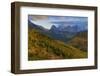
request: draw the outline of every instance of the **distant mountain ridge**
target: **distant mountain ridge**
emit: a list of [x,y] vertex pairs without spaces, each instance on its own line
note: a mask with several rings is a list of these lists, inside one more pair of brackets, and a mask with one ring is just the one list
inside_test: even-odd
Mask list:
[[61,25],[57,27],[55,25],[52,26],[50,30],[52,30],[52,27],[54,31],[54,29],[53,27],[55,26],[55,30],[63,31],[72,32],[78,32],[82,31],[87,30],[87,24],[76,24],[70,25],[70,24],[66,26],[62,25]]
[[[51,29],[47,29],[41,26],[42,25],[37,25],[32,22],[29,20],[28,19],[29,28],[34,28],[38,30],[39,31],[41,31],[39,32],[48,36],[57,40],[64,41],[62,42],[67,42],[69,40],[79,32],[81,32],[88,29],[87,28],[86,26],[88,25],[83,24],[82,26],[78,25],[75,25],[75,24],[71,26],[70,25],[66,26],[61,25],[57,27],[54,25],[52,25]],[[85,27],[84,28],[84,26],[85,26]]]

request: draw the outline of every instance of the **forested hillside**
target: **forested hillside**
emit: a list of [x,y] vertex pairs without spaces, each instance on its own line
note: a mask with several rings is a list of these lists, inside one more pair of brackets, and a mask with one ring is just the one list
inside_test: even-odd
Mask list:
[[65,44],[64,42],[56,40],[45,35],[39,32],[38,30],[34,29],[29,29],[28,32],[28,60],[39,60],[54,59],[70,59],[79,58],[77,59],[82,58],[86,58],[87,56],[87,52],[83,50],[76,48],[68,44]]

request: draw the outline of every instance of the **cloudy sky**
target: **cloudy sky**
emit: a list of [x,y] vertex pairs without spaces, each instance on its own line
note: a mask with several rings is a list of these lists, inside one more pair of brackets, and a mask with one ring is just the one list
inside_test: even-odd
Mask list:
[[88,18],[86,17],[82,17],[68,16],[56,16],[42,15],[28,15],[28,19],[35,24],[40,25],[47,29],[50,29],[52,25],[55,25],[57,27],[60,25],[66,25],[66,27],[68,23],[79,22],[87,22],[88,20]]

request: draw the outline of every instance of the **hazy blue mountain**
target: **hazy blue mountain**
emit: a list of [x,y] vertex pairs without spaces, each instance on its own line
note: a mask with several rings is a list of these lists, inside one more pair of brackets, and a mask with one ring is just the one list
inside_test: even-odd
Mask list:
[[82,31],[87,30],[87,24],[88,26],[87,22],[81,22],[77,21],[75,22],[53,22],[54,24],[58,24],[58,25],[57,29],[61,31],[76,32],[78,32]]
[[58,28],[54,25],[53,24],[50,30],[55,31],[55,32],[58,31]]
[[[65,42],[67,42],[69,40],[78,33],[84,30],[88,30],[87,29],[87,25],[83,23],[84,24],[80,23],[76,22],[77,23],[74,22],[69,24],[63,25],[62,26],[60,22],[59,24],[60,24],[58,27],[54,25],[52,25],[51,29],[47,30],[49,29],[46,29],[40,25],[37,25],[32,22],[30,20],[28,21],[29,27],[29,28],[33,28],[39,31],[39,32],[52,38],[58,40]],[[86,27],[84,27],[85,25]],[[76,26],[76,24],[77,24],[77,25]],[[67,25],[67,26],[66,27],[66,25]]]

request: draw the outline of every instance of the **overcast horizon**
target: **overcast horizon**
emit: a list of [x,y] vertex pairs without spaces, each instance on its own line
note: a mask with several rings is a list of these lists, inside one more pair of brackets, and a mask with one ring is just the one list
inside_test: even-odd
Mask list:
[[32,22],[43,27],[47,29],[50,29],[52,25],[55,25],[57,27],[61,25],[66,26],[68,26],[73,23],[87,23],[88,19],[87,17],[83,17],[71,16],[57,16],[43,15],[28,15],[28,19]]

